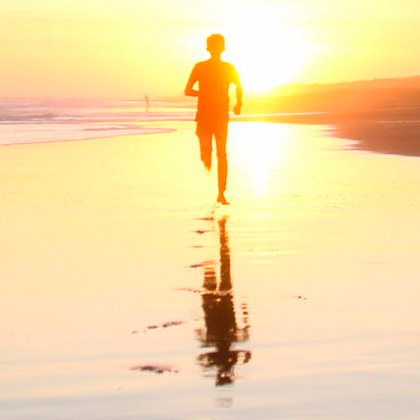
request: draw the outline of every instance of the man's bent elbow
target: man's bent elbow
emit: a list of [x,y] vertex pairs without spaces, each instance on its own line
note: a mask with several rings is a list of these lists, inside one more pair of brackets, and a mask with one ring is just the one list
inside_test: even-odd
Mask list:
[[198,96],[198,91],[195,90],[187,87],[186,89],[185,87],[184,93],[186,96],[190,96],[194,97]]

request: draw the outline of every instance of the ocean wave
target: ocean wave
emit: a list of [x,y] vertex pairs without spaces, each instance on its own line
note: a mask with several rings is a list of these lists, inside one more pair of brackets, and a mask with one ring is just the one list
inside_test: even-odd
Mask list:
[[16,100],[0,100],[0,145],[54,142],[89,139],[122,135],[139,135],[159,133],[173,131],[173,128],[161,127],[148,127],[147,123],[174,121],[185,121],[193,119],[194,111],[181,103],[176,106],[172,103],[157,102],[146,109],[142,103],[132,101],[120,102],[82,103],[63,101],[39,101],[14,99]]

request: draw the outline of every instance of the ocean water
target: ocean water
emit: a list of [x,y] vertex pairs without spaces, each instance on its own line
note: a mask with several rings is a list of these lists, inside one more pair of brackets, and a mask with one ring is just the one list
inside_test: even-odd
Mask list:
[[170,131],[170,127],[165,126],[164,122],[190,120],[194,118],[194,111],[189,103],[157,101],[147,104],[143,101],[87,101],[67,100],[0,99],[0,145],[22,144],[76,140],[109,137],[120,135],[130,135],[160,133]]

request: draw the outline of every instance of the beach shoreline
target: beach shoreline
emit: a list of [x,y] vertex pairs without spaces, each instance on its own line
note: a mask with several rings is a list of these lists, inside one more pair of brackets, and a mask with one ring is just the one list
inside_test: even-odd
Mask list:
[[[173,102],[154,101],[149,110],[143,110],[144,104],[140,102],[109,101],[104,103],[80,103],[78,108],[77,102],[62,101],[42,102],[31,100],[3,100],[0,117],[1,141],[2,145],[88,140],[124,136],[156,134],[172,131],[177,123],[190,123],[194,126],[194,108],[192,103],[183,101]],[[265,122],[281,124],[314,125],[328,126],[335,137],[354,141],[353,146],[356,149],[379,153],[412,156],[420,156],[420,124],[416,107],[402,105],[380,109],[361,108],[331,111],[299,112],[270,112],[266,113],[256,112],[251,101],[249,110],[245,109],[245,115],[231,115],[231,122]],[[274,110],[273,106],[266,109]]]

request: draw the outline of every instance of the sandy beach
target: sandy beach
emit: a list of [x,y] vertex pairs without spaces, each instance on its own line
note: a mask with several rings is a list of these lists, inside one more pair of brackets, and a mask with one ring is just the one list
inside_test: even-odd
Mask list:
[[229,136],[229,173],[227,193],[231,206],[215,206],[216,182],[214,171],[208,176],[200,161],[192,122],[159,123],[168,132],[52,143],[0,146],[0,277],[3,291],[0,296],[1,366],[0,418],[4,420],[259,419],[328,420],[418,420],[420,412],[420,342],[419,319],[420,179],[420,160],[416,157],[354,150],[356,136],[342,133],[343,140],[333,136],[332,127],[324,125],[300,125],[259,122],[231,122]]

